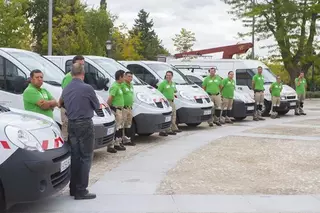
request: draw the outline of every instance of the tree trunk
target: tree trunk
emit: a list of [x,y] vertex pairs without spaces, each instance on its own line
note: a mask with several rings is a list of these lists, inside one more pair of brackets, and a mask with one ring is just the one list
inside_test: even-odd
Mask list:
[[293,63],[285,63],[284,65],[289,74],[290,78],[290,86],[295,89],[295,79],[298,75],[298,74],[300,71],[300,69],[298,65],[294,65]]

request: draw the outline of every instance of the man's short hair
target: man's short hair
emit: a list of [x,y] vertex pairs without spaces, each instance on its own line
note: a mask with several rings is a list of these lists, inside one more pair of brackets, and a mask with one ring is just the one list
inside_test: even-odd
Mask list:
[[116,71],[115,75],[115,79],[118,80],[122,77],[124,76],[125,72],[126,71],[121,70],[117,70],[119,71]]
[[41,73],[42,73],[42,71],[38,69],[34,69],[36,70],[32,70],[30,74],[30,78],[33,78],[34,76],[34,74]]
[[78,63],[74,63],[72,66],[71,73],[72,76],[77,76],[81,74],[84,74],[85,73],[84,66],[82,64]]
[[215,72],[216,70],[216,68],[214,67],[212,67],[208,69],[208,73],[209,72],[213,69]]
[[260,67],[262,70],[262,66],[258,66],[258,70]]
[[77,55],[73,58],[72,62],[73,64],[76,63],[77,60],[84,60],[84,57],[81,55]]
[[130,71],[125,72],[125,75],[129,75],[129,74],[133,75],[134,74]]
[[232,72],[234,71],[230,71],[229,70],[228,75]]

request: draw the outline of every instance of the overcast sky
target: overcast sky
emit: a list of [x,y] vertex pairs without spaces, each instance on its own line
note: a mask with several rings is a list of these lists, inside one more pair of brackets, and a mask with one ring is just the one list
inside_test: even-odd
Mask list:
[[[194,50],[214,47],[234,44],[241,41],[236,38],[238,32],[246,32],[240,21],[235,22],[227,12],[230,7],[219,0],[142,0],[107,0],[109,10],[114,14],[118,15],[117,25],[124,23],[131,28],[140,9],[144,9],[150,13],[150,17],[154,20],[154,28],[159,37],[162,41],[164,46],[172,53],[176,53],[172,40],[175,34],[179,33],[181,28],[185,28],[194,32],[196,36],[197,42],[193,48]],[[255,52],[260,56],[266,56],[268,50],[263,50],[259,47],[266,44],[266,41],[257,43],[256,44]],[[89,6],[99,6],[100,0],[85,0]],[[250,42],[251,38],[248,38],[245,42]]]

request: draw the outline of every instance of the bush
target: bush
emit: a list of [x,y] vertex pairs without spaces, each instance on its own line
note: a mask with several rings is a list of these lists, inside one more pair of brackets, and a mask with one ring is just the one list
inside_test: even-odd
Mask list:
[[311,91],[307,91],[306,94],[306,98],[320,98],[320,91],[313,91],[315,92]]

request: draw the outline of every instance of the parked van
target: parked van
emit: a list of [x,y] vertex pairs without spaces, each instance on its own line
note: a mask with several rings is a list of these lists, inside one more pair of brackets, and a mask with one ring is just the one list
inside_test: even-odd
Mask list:
[[[240,90],[235,90],[234,95],[233,107],[231,112],[231,116],[236,120],[242,120],[246,118],[248,116],[252,116],[254,113],[254,106],[255,102],[253,98],[247,93],[243,92]],[[207,75],[206,74],[205,76],[203,72],[198,72],[184,71],[183,73],[193,82],[201,87],[204,79]]]
[[[64,77],[64,72],[47,59],[36,53],[20,49],[6,48],[0,48],[0,104],[6,106],[20,109],[24,109],[23,98],[22,93],[28,85],[27,79],[28,79],[32,70],[37,69],[41,70],[44,75],[44,79],[43,88],[46,88],[56,100],[59,100],[62,92],[61,83]],[[110,109],[103,106],[104,101],[98,94],[97,96],[101,104],[101,108],[94,113],[93,121],[95,128],[95,148],[97,149],[105,146],[113,140],[115,132],[115,118]],[[60,109],[56,107],[53,113],[55,121],[60,125],[61,125]]]
[[51,118],[37,113],[5,107],[0,104],[0,212],[4,212],[13,205],[17,203],[36,201],[50,196],[64,188],[68,183],[70,179],[70,169],[71,159],[68,145],[63,142],[58,125]]
[[[207,70],[211,67],[216,67],[218,73],[221,77],[226,78],[229,71],[234,71],[235,73],[236,88],[241,91],[249,93],[253,98],[252,81],[252,77],[257,73],[257,69],[260,65],[263,69],[262,75],[264,76],[265,82],[265,93],[265,100],[263,110],[263,116],[269,115],[271,108],[271,95],[269,89],[272,83],[276,81],[276,77],[266,65],[260,61],[256,60],[249,60],[227,59],[216,59],[218,60],[210,59],[168,59],[167,62],[177,67],[186,65],[199,66],[203,71]],[[297,95],[294,89],[287,85],[283,85],[283,89],[281,95],[281,102],[280,107],[277,112],[282,115],[288,113],[291,109],[295,109],[297,99]]]
[[[134,93],[133,118],[132,128],[133,136],[136,134],[144,136],[148,136],[156,132],[162,131],[170,126],[171,120],[172,109],[164,96],[154,88],[142,82],[135,76],[133,76]],[[85,56],[85,69],[86,73],[85,78],[85,82],[93,86],[98,94],[103,97],[104,100],[107,100],[109,95],[108,89],[115,80],[115,72],[119,70],[129,71],[122,65],[113,59],[97,56]],[[70,71],[73,56],[45,56],[53,62],[67,73]],[[100,78],[106,78],[110,80],[106,88],[105,85],[99,86],[98,83]]]
[[190,126],[197,126],[203,122],[208,121],[212,115],[212,111],[213,103],[207,93],[200,87],[192,82],[184,75],[180,71],[166,63],[162,62],[154,61],[121,61],[120,63],[124,64],[129,70],[133,72],[136,76],[152,86],[156,87],[162,80],[163,82],[166,72],[166,71],[173,71],[173,80],[176,84],[176,87],[178,91],[177,97],[175,100],[175,104],[177,112],[177,123],[184,123]]

